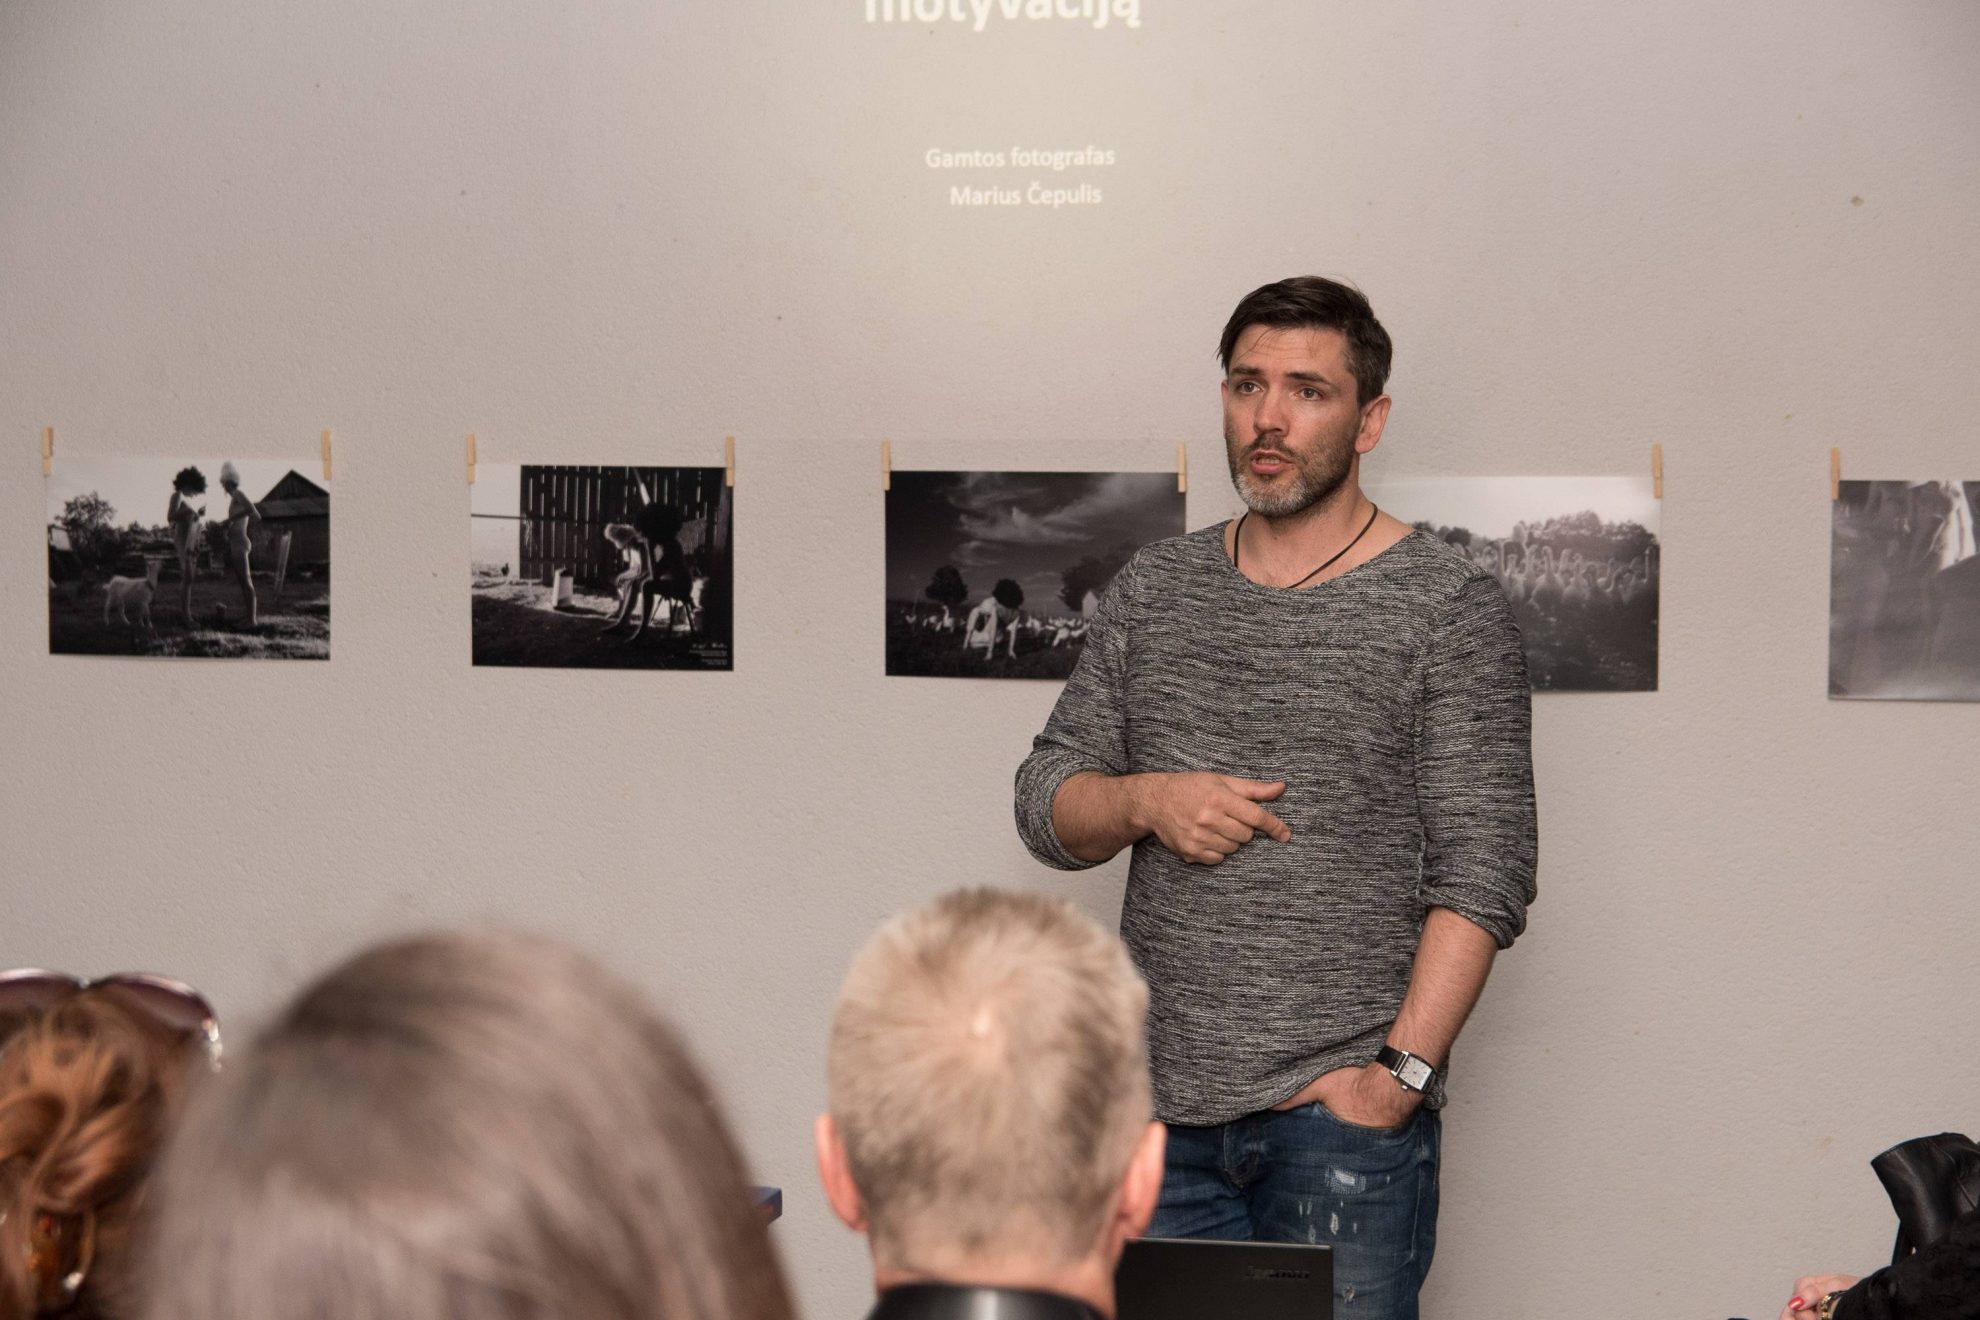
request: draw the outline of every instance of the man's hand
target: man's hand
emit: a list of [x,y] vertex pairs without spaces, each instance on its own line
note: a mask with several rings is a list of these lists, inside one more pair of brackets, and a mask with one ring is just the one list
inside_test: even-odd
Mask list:
[[1257,803],[1274,800],[1285,792],[1284,782],[1265,782],[1205,772],[1141,775],[1137,815],[1146,830],[1185,862],[1215,866],[1260,833],[1282,843],[1291,839],[1291,829]]
[[1215,865],[1261,832],[1282,843],[1291,838],[1290,828],[1257,803],[1278,798],[1286,790],[1283,782],[1264,782],[1205,772],[1165,773],[1153,772],[1116,776],[1084,771],[1067,777],[1053,797],[1052,825],[1066,851],[1083,861],[1100,862],[1152,835],[1185,862]]
[[1388,1070],[1373,1062],[1363,1067],[1337,1069],[1323,1074],[1292,1097],[1274,1108],[1284,1110],[1315,1102],[1321,1103],[1334,1116],[1351,1125],[1380,1129],[1398,1129],[1407,1123],[1422,1102],[1422,1094],[1405,1089]]

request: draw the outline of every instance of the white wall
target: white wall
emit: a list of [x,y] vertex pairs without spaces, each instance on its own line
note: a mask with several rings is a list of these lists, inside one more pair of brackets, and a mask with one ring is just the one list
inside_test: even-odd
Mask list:
[[[1232,510],[1216,457],[1213,339],[1235,297],[1266,279],[1313,270],[1360,280],[1401,344],[1380,475],[1643,472],[1653,441],[1667,453],[1662,692],[1537,701],[1542,897],[1460,1046],[1433,1316],[1772,1316],[1798,1271],[1879,1264],[1891,1221],[1864,1160],[1901,1137],[1974,1129],[1975,708],[1826,702],[1827,448],[1856,476],[1977,476],[1980,12],[1966,5],[1847,0],[1748,6],[1145,0],[1140,29],[1049,23],[869,27],[860,0],[707,4],[7,0],[0,10],[0,519],[5,525],[0,963],[169,970],[206,987],[241,1028],[331,956],[391,930],[483,919],[563,931],[641,979],[687,1023],[727,1094],[760,1176],[787,1188],[778,1238],[816,1320],[864,1307],[863,1258],[813,1191],[808,1143],[828,1007],[847,956],[881,915],[963,880],[1055,887],[1111,918],[1122,868],[1063,878],[1033,866],[1011,832],[1008,781],[1056,686],[882,679],[879,437],[904,467],[1161,467],[1192,442],[1191,526]],[[330,665],[143,664],[45,655],[38,428],[69,454],[310,451],[319,427],[337,430],[335,653]],[[737,671],[730,676],[470,670],[461,434],[476,429],[487,460],[718,462],[723,434],[739,436]],[[1097,207],[956,209],[923,152],[1020,144],[1114,149]],[[959,170],[984,186],[1037,173]]]

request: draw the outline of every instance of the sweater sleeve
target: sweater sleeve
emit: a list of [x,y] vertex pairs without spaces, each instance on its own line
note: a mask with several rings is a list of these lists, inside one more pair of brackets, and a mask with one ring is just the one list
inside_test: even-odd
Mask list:
[[1945,1236],[1896,1263],[1862,1279],[1839,1300],[1835,1312],[1836,1320],[1980,1320],[1980,1289],[1974,1285],[1980,1274],[1980,1209],[1974,1209],[1957,1218]]
[[1417,740],[1416,777],[1424,841],[1421,897],[1426,905],[1451,909],[1491,934],[1501,948],[1509,947],[1525,927],[1527,906],[1536,896],[1537,828],[1531,759],[1531,693],[1519,629],[1507,598],[1495,580],[1483,574],[1467,580],[1448,604],[1431,637],[1424,670],[1422,711]]
[[1135,563],[1132,559],[1114,578],[1092,615],[1082,653],[1051,715],[1016,774],[1014,806],[1019,835],[1033,856],[1047,865],[1066,870],[1084,869],[1097,864],[1076,857],[1065,849],[1052,823],[1053,802],[1059,789],[1073,774],[1089,771],[1118,776],[1128,772],[1125,696],[1127,637],[1126,621],[1135,587]]

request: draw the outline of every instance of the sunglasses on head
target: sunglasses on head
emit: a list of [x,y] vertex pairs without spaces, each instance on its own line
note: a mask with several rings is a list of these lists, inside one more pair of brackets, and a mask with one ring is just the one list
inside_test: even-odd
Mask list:
[[119,973],[96,980],[32,967],[0,972],[0,1017],[42,1011],[83,990],[115,999],[119,1003],[200,1041],[212,1069],[219,1069],[222,1045],[216,1011],[202,994],[183,982],[148,973]]

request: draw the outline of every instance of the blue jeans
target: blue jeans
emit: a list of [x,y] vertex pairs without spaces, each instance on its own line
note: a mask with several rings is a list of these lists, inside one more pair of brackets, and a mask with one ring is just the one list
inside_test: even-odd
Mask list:
[[1315,1103],[1282,1112],[1266,1111],[1213,1127],[1169,1126],[1165,1176],[1150,1236],[1321,1243],[1333,1246],[1335,1306],[1341,1320],[1418,1320],[1417,1292],[1428,1272],[1434,1250],[1441,1123],[1437,1113],[1421,1108],[1403,1128],[1392,1131],[1352,1125]]

